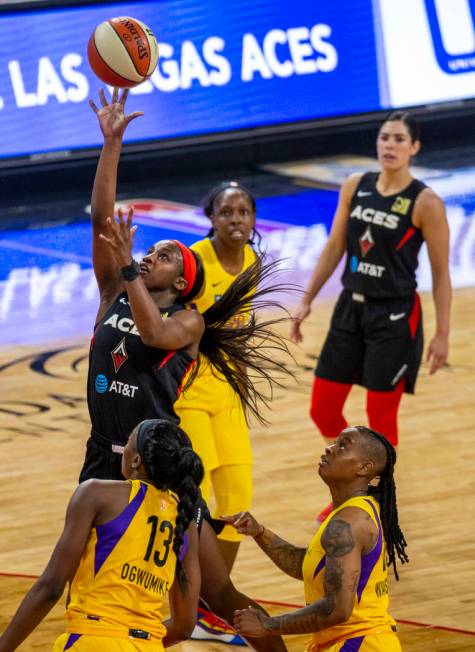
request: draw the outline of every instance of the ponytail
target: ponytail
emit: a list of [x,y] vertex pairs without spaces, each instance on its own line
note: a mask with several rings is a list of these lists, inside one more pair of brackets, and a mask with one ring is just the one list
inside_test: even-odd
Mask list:
[[[268,296],[278,292],[297,292],[297,288],[290,285],[264,284],[274,277],[280,261],[263,264],[260,258],[255,263],[240,274],[220,299],[204,312],[205,330],[199,345],[199,352],[209,360],[212,371],[217,371],[240,397],[245,407],[262,423],[267,423],[258,406],[261,402],[267,405],[272,399],[274,385],[283,386],[279,377],[293,375],[284,362],[279,361],[279,356],[291,356],[285,339],[274,332],[272,328],[290,318],[286,310],[286,316],[257,322],[257,312],[274,308],[284,309],[278,301]],[[200,361],[192,370],[185,389],[193,382],[200,365]],[[239,325],[228,325],[231,319]]]
[[407,544],[399,524],[395,482],[394,481],[394,467],[396,460],[396,451],[392,444],[381,434],[369,428],[358,425],[355,429],[362,434],[376,440],[384,447],[386,454],[386,463],[380,474],[380,480],[377,487],[369,486],[368,493],[376,498],[380,506],[381,523],[386,544],[389,565],[393,567],[396,580],[400,579],[396,567],[396,556],[402,564],[407,563],[409,559],[405,550]]
[[199,457],[192,449],[190,440],[183,430],[173,422],[163,419],[150,419],[140,423],[137,432],[137,448],[148,476],[155,486],[160,489],[169,489],[178,495],[179,499],[173,539],[173,550],[176,556],[176,575],[182,594],[186,593],[187,583],[187,578],[181,562],[183,545],[187,528],[195,515],[196,509],[201,497],[199,487],[204,475],[203,466]]

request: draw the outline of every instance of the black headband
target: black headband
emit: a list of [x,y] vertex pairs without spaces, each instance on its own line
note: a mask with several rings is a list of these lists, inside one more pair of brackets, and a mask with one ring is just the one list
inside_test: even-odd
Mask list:
[[142,464],[143,462],[145,448],[146,438],[150,431],[154,428],[156,423],[156,419],[148,419],[141,422],[138,427],[136,439],[136,448],[142,459]]

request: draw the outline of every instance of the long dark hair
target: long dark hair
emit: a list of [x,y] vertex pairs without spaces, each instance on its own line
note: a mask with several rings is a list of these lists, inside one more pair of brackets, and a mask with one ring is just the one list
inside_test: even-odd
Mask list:
[[[272,398],[274,386],[282,386],[282,379],[293,375],[285,363],[285,359],[293,359],[287,345],[287,339],[274,332],[274,327],[290,319],[289,313],[284,309],[275,296],[277,293],[290,292],[294,294],[301,291],[297,286],[274,283],[269,284],[269,280],[274,280],[281,261],[264,263],[259,258],[255,263],[241,273],[222,296],[204,312],[205,330],[199,345],[200,354],[206,357],[211,364],[211,370],[223,376],[241,399],[245,407],[262,423],[267,423],[259,408],[261,403],[268,404]],[[258,312],[279,309],[284,315],[258,322]],[[202,360],[200,355],[187,381],[184,391],[190,386],[197,374]]]
[[395,577],[399,580],[396,564],[396,556],[402,564],[410,561],[405,551],[407,544],[399,524],[395,482],[394,481],[394,466],[396,462],[396,451],[392,444],[381,433],[363,426],[356,426],[356,430],[366,436],[375,439],[384,447],[386,454],[386,464],[379,475],[380,479],[378,487],[368,486],[368,493],[376,498],[380,506],[381,520],[388,556],[388,564],[393,566]]
[[181,562],[181,555],[185,532],[194,516],[200,496],[199,486],[203,478],[204,472],[200,457],[193,451],[191,442],[185,432],[174,423],[165,419],[150,419],[140,423],[137,427],[137,449],[141,457],[142,463],[152,483],[159,489],[169,489],[177,494],[179,498],[173,541],[173,549],[176,555],[176,575],[181,591],[185,594],[187,585],[187,578]]
[[[208,218],[211,218],[214,211],[214,204],[219,195],[228,189],[232,189],[243,192],[247,197],[255,215],[257,211],[256,201],[253,195],[247,187],[236,181],[224,181],[219,184],[210,190],[204,202],[203,211]],[[264,254],[261,248],[262,236],[254,224],[248,243],[255,248],[260,255]],[[214,230],[212,226],[206,235],[210,239],[214,234]]]

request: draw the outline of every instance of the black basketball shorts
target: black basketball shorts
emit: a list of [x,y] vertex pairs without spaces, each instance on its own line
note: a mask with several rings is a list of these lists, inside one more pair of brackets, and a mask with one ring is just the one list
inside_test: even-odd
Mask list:
[[359,294],[344,290],[339,297],[332,316],[330,329],[318,360],[315,375],[320,378],[346,384],[358,384],[370,390],[379,391],[392,391],[403,378],[405,381],[405,392],[414,393],[415,384],[422,357],[423,347],[422,315],[419,295],[415,292],[407,297],[391,299],[372,299]]
[[[124,480],[121,470],[122,458],[121,446],[108,440],[95,431],[92,431],[91,435],[87,442],[86,455],[79,479],[79,483],[83,482],[89,479]],[[213,519],[210,513],[206,503],[201,496],[197,505],[195,519],[198,527],[198,531],[201,532],[203,520],[207,520],[216,534],[220,534],[224,528],[225,522],[217,519]]]

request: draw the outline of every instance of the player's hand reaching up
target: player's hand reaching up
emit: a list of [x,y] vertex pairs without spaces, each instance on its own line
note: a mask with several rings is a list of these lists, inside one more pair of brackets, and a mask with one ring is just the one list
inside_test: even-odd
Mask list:
[[122,137],[127,125],[136,118],[143,115],[143,112],[138,111],[134,112],[129,115],[125,115],[124,107],[129,91],[125,88],[119,98],[119,89],[114,87],[111,103],[108,103],[103,88],[99,92],[99,97],[102,108],[97,107],[93,100],[89,101],[90,106],[97,116],[104,138]]
[[256,537],[262,534],[264,530],[264,526],[258,523],[256,519],[248,512],[241,512],[237,514],[221,516],[221,518],[229,524],[235,527],[238,533],[248,536]]
[[124,219],[123,211],[119,208],[117,221],[109,217],[106,219],[107,229],[106,234],[100,232],[99,238],[108,244],[117,265],[121,268],[131,264],[132,260],[132,249],[133,239],[137,226],[132,226],[133,208],[129,208],[127,218]]

